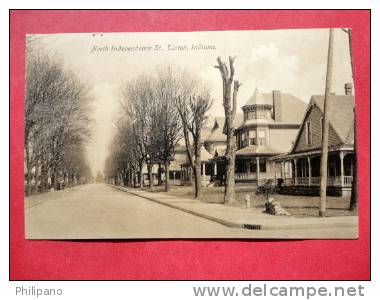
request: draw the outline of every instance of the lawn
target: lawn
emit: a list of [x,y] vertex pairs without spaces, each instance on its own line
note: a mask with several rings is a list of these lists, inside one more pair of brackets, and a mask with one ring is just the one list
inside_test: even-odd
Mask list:
[[[283,195],[275,194],[273,196],[274,200],[279,202],[291,215],[298,217],[318,217],[319,197],[303,196]],[[256,208],[264,210],[265,196],[261,195],[256,195],[256,187],[251,185],[236,185],[236,198],[238,206],[245,207],[245,196],[250,194],[251,205]],[[348,216],[357,215],[357,211],[352,211],[348,209],[350,199],[347,197],[327,197],[327,216]],[[224,187],[205,187],[203,190],[203,196],[198,200],[209,203],[223,203]],[[174,196],[181,198],[193,198],[194,194],[193,187],[189,186],[171,186],[168,194]],[[151,192],[155,192],[164,193],[164,187],[159,186],[155,186]],[[148,187],[143,189],[150,191]]]

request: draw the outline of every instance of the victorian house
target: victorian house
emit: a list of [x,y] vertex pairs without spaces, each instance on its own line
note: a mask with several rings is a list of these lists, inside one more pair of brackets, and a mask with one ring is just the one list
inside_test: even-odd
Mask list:
[[[235,179],[237,183],[244,183],[263,184],[267,179],[281,178],[281,171],[277,165],[268,158],[289,152],[302,121],[302,117],[305,111],[307,104],[294,96],[280,91],[273,91],[270,93],[261,93],[257,88],[254,93],[242,108],[243,113],[237,113],[234,120],[235,133],[237,150],[236,154],[235,173]],[[225,120],[224,117],[216,117],[212,126],[210,134],[204,141],[204,147],[213,157],[210,161],[206,170],[206,175],[210,175],[213,180],[223,181],[225,178],[225,164],[226,136],[223,132],[223,128]]]
[[[280,166],[281,174],[283,181],[281,189],[283,193],[292,194],[299,194],[318,195],[320,183],[320,167],[321,151],[322,129],[324,105],[324,95],[318,95],[312,96],[303,119],[301,127],[297,135],[293,146],[288,154],[276,156],[272,158],[273,162]],[[331,95],[329,107],[330,111],[329,142],[327,193],[331,195],[343,196],[350,194],[352,181],[354,158],[354,97],[352,94],[352,84],[345,84],[345,95]]]
[[269,179],[275,179],[281,177],[281,170],[269,158],[289,151],[300,127],[307,104],[301,100],[290,94],[275,90],[270,93],[261,93],[257,88],[254,93],[242,108],[243,112],[243,119],[235,131],[237,148],[236,154],[235,173],[236,182],[249,182],[260,185],[264,184]]

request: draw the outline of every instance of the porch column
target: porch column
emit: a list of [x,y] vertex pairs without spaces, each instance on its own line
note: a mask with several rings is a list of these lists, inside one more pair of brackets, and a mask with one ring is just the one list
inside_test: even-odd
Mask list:
[[297,159],[293,159],[294,165],[294,184],[297,185]]
[[307,157],[308,165],[308,184],[310,187],[311,183],[312,172],[311,167],[311,160],[310,156]]
[[344,152],[340,152],[339,154],[340,158],[340,164],[341,180],[341,186],[344,186],[344,158],[345,154]]
[[256,169],[257,177],[258,187],[259,185],[260,169],[260,161],[259,157],[256,157],[256,166],[257,164]]
[[217,164],[215,161],[214,166],[214,176],[217,176]]
[[281,161],[281,178],[284,179],[285,179],[285,162],[283,161]]
[[205,172],[205,163],[202,163],[202,167],[203,177],[206,175]]

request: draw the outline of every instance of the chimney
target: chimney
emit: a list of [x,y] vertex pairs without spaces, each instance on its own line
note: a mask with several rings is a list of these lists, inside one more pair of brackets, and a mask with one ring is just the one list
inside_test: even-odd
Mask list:
[[352,95],[352,85],[351,83],[347,83],[344,85],[345,91],[345,95]]
[[277,122],[281,122],[282,120],[282,108],[281,95],[281,91],[277,90],[273,90],[273,119]]

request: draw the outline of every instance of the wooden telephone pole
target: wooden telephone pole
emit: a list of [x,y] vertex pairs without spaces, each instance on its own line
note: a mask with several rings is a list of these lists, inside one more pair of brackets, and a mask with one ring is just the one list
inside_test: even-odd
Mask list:
[[334,33],[334,29],[330,27],[329,32],[329,40],[328,53],[327,64],[326,81],[325,90],[324,109],[324,113],[323,122],[321,155],[320,176],[320,205],[319,214],[322,218],[326,216],[326,192],[327,188],[328,168],[328,151],[329,129],[329,125],[330,121],[329,114],[329,103],[331,92],[332,71],[333,65],[333,51]]
[[[352,178],[352,187],[350,201],[350,210],[355,210],[357,207],[357,142],[356,121],[356,111],[354,107],[354,157]],[[352,77],[353,87],[355,83],[355,78],[354,65],[352,47],[352,31],[349,27],[348,29],[341,29],[348,34],[349,47],[351,66]]]

